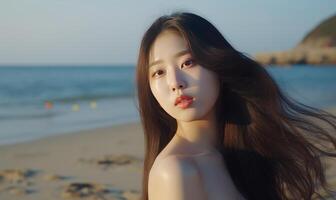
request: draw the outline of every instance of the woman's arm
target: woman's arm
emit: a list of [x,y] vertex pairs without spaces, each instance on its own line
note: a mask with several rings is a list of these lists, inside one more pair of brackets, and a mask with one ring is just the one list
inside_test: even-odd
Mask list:
[[169,156],[157,162],[151,170],[149,178],[148,189],[149,200],[207,200],[206,194],[200,174],[197,168],[194,163],[189,160],[181,158],[174,156]]

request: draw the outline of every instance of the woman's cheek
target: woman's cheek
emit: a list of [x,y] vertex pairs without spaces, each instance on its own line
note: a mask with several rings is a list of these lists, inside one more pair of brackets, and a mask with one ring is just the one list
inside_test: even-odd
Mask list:
[[161,105],[162,105],[164,97],[165,94],[162,83],[159,82],[161,81],[156,80],[154,81],[152,81],[151,85],[151,89],[154,96],[159,103]]
[[160,91],[159,87],[160,85],[157,80],[153,80],[152,83],[152,89],[153,93],[158,93]]

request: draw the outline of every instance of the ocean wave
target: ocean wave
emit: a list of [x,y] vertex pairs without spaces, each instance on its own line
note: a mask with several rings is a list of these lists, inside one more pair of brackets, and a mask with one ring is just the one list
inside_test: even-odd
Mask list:
[[56,98],[46,99],[43,101],[48,101],[62,103],[72,103],[76,102],[97,100],[108,99],[112,99],[129,97],[133,97],[135,95],[132,93],[123,93],[121,94],[106,94],[88,95],[82,95],[67,97]]
[[5,100],[0,98],[0,107],[7,107],[16,106],[21,105],[19,106],[26,105],[33,105],[38,106],[42,105],[47,101],[57,103],[65,103],[63,104],[72,103],[76,103],[88,101],[95,101],[109,99],[114,99],[130,97],[134,97],[135,93],[127,92],[129,93],[122,93],[116,94],[118,93],[112,94],[87,94],[70,96],[58,97],[38,98],[23,98],[19,99],[15,98],[16,99],[5,99]]
[[1,121],[6,120],[15,120],[30,119],[47,118],[49,118],[57,116],[61,114],[64,114],[64,112],[45,112],[43,113],[20,113],[12,114],[0,115],[0,119]]

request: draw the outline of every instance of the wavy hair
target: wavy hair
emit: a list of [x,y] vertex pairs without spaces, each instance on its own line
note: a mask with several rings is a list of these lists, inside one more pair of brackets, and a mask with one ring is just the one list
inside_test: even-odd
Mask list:
[[[322,157],[336,157],[336,139],[331,133],[335,134],[336,126],[336,116],[326,111],[303,104],[291,98],[280,89],[274,80],[262,65],[240,52],[234,49],[216,28],[207,20],[195,14],[186,12],[176,12],[170,15],[164,15],[155,20],[145,33],[142,39],[137,62],[136,75],[137,95],[139,106],[139,112],[145,139],[145,153],[142,184],[142,200],[148,200],[148,178],[150,170],[156,157],[169,142],[175,134],[177,126],[177,121],[163,110],[151,92],[149,85],[148,74],[149,53],[151,46],[158,35],[165,30],[175,30],[186,40],[192,55],[196,62],[203,67],[216,73],[220,80],[220,93],[216,103],[216,119],[218,123],[217,147],[223,157],[235,186],[244,197],[249,200],[258,200],[262,199],[275,200],[304,199],[323,198],[319,191],[323,189],[328,192],[332,192],[326,180],[325,167]],[[324,128],[321,122],[326,123],[331,129]]]

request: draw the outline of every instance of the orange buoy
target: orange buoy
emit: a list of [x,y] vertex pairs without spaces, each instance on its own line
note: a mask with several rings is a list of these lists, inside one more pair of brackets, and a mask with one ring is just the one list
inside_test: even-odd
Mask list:
[[44,104],[45,109],[52,109],[53,107],[53,103],[49,101],[46,101]]

